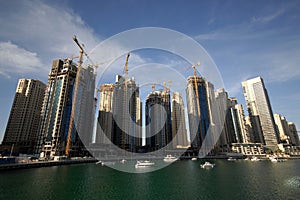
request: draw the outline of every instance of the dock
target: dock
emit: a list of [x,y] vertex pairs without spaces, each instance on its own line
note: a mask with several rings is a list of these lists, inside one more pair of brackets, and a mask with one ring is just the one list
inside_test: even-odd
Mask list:
[[23,169],[36,168],[45,167],[58,166],[76,164],[89,163],[93,163],[97,162],[97,159],[91,158],[88,158],[84,159],[78,159],[74,160],[70,159],[71,160],[66,160],[52,161],[54,160],[48,161],[40,161],[23,163],[19,163],[3,164],[0,165],[0,171],[12,170]]

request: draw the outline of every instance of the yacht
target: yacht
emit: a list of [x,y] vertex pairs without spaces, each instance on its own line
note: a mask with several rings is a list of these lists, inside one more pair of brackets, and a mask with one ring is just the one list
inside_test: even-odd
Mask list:
[[282,162],[287,161],[285,159],[281,159],[276,157],[269,157],[270,161],[273,162]]
[[171,155],[166,155],[168,156],[164,157],[163,161],[166,162],[173,162],[177,160],[178,158]]
[[278,162],[278,158],[274,157],[269,157],[270,161],[273,162]]
[[153,162],[151,162],[147,160],[145,161],[137,161],[136,166],[135,164],[135,168],[144,168],[154,166],[155,163]]
[[226,160],[231,161],[236,161],[236,158],[230,157]]
[[251,161],[257,162],[255,161],[260,161],[262,160],[256,157],[252,157],[254,158],[251,158]]
[[124,159],[123,159],[119,162],[123,164],[128,161]]
[[102,161],[100,160],[95,163],[97,164],[102,164]]
[[200,165],[201,167],[201,168],[205,169],[209,169],[214,167],[216,165],[209,162],[205,162],[205,163]]
[[105,161],[107,162],[102,162],[101,165],[104,166],[108,166],[115,165],[115,162],[113,161]]

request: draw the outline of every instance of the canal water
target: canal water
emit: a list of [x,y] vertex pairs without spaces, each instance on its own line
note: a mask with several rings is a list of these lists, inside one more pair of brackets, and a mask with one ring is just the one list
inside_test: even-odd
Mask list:
[[[181,160],[174,163],[165,168],[153,172],[145,173],[126,173],[104,166],[93,164],[82,164],[66,166],[59,166],[19,170],[0,172],[0,199],[53,199],[57,200],[62,199],[126,199],[137,200],[147,199],[151,200],[162,199],[251,199],[300,199],[300,160],[288,160],[287,162],[275,163],[268,161],[253,162],[249,161],[239,160],[235,162],[230,162],[226,160],[209,160],[217,165],[212,169],[201,169],[200,166],[204,161]],[[133,163],[129,162],[122,167],[134,167]]]

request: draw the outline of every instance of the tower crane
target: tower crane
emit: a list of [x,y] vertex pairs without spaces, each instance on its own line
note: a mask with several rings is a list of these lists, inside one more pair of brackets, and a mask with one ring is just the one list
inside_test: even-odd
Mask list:
[[73,37],[74,42],[78,45],[78,46],[80,50],[79,56],[78,65],[75,82],[74,86],[74,90],[72,104],[72,108],[71,113],[69,126],[67,138],[67,142],[65,150],[65,155],[69,157],[70,155],[71,141],[73,129],[74,123],[74,118],[76,107],[76,103],[78,90],[80,78],[81,67],[83,58],[83,54],[87,55],[83,47],[85,45],[80,44],[75,35]]
[[164,91],[169,91],[170,90],[170,86],[168,87],[167,88],[167,83],[171,83],[171,82],[169,79],[167,82],[165,81],[161,83],[162,82],[156,82],[144,84],[143,86],[146,86],[151,85],[152,91],[153,93],[155,91],[156,85],[163,85],[164,89]]
[[123,107],[123,119],[124,127],[123,131],[125,131],[125,133],[122,133],[122,149],[125,149],[125,144],[126,140],[125,136],[127,129],[126,131],[127,115],[127,109],[128,107],[127,102],[128,104],[127,99],[127,90],[128,68],[128,63],[130,55],[130,51],[127,55],[125,64],[124,69],[124,75],[125,73],[124,82],[124,90]]
[[126,62],[124,68],[124,70],[125,78],[129,77],[128,76],[128,62],[130,55],[130,53],[128,53],[126,58]]
[[[169,81],[165,81],[163,82],[164,88],[164,90],[165,92],[170,91],[170,85],[172,81],[168,80]],[[168,88],[167,83],[169,83],[169,87]]]

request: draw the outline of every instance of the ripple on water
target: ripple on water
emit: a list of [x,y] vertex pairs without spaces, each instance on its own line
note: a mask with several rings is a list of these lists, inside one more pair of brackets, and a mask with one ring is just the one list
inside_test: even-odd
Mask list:
[[291,178],[286,180],[285,183],[286,185],[294,188],[300,188],[300,176],[296,176]]

